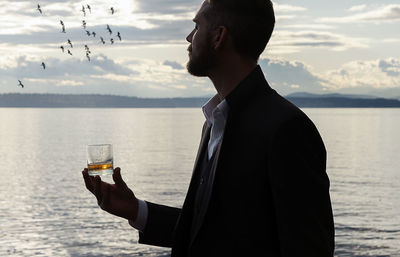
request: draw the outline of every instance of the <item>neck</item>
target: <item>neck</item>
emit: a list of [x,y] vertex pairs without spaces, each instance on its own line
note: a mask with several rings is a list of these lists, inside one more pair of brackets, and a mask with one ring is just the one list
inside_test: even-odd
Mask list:
[[252,72],[257,65],[256,61],[243,60],[239,56],[240,60],[233,60],[232,61],[233,57],[217,66],[219,67],[211,72],[210,71],[209,77],[218,93],[220,99],[222,100],[246,77]]

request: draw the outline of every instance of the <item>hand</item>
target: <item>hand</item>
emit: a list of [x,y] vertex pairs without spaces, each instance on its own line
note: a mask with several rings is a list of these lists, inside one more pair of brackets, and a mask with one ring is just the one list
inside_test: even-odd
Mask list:
[[86,168],[82,171],[83,177],[85,182],[86,188],[96,196],[98,204],[100,208],[114,215],[134,221],[136,220],[138,211],[138,200],[135,196],[131,189],[128,188],[126,184],[121,177],[120,168],[118,167],[114,169],[113,178],[115,184],[111,184],[101,181],[101,179],[98,175],[94,177],[88,174],[88,169]]

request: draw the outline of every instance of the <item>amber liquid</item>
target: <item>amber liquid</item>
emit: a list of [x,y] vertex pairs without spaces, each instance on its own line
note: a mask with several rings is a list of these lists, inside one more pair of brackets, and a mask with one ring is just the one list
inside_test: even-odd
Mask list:
[[89,175],[95,176],[96,175],[101,175],[112,174],[113,172],[113,163],[111,162],[107,162],[109,163],[104,163],[88,164],[88,170]]

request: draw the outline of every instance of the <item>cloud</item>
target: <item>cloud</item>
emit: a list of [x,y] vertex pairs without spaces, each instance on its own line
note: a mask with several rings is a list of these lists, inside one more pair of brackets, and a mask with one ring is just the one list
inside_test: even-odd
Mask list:
[[366,42],[368,42],[368,40],[364,38],[356,38],[330,32],[314,30],[293,31],[289,30],[276,30],[273,35],[269,45],[269,51],[275,54],[290,53],[298,52],[305,48],[321,48],[328,49],[334,51],[342,51],[347,50],[353,48],[367,48]]
[[323,83],[325,80],[320,77],[316,74],[312,72],[310,67],[303,63],[299,61],[290,61],[282,59],[272,59],[266,58],[259,61],[260,65],[265,73],[268,81],[274,89],[275,89],[280,93],[285,95],[290,93],[302,91],[303,92],[321,93],[324,91],[324,87]]
[[302,12],[307,10],[307,8],[299,6],[290,5],[286,4],[279,4],[275,2],[273,4],[274,10],[275,12],[279,14],[279,13],[294,12]]
[[277,23],[281,22],[279,21],[294,19],[298,18],[298,13],[300,12],[304,12],[308,9],[307,8],[299,6],[285,4],[281,4],[274,2],[273,4],[275,15],[276,20],[278,21]]
[[191,12],[196,12],[199,7],[201,3],[197,1],[179,0],[164,1],[154,0],[148,0],[144,1],[137,1],[137,8],[134,13],[155,13],[162,14],[166,13],[173,14],[179,14]]
[[271,86],[279,92],[284,95],[295,92],[302,92],[321,93],[332,92],[355,93],[368,93],[372,92],[376,95],[395,88],[400,93],[400,59],[396,58],[392,58],[362,61],[354,61],[346,63],[337,69],[321,73],[314,72],[312,68],[304,63],[299,61],[290,61],[282,59],[269,59],[265,58],[260,60],[260,64],[266,75],[266,77]]
[[185,68],[179,63],[174,61],[169,61],[167,60],[163,62],[163,65],[172,67],[172,68],[176,70],[181,70]]
[[7,76],[12,76],[22,78],[40,78],[47,77],[45,78],[71,76],[81,76],[96,75],[110,73],[121,75],[134,74],[138,74],[138,72],[127,68],[118,64],[104,55],[99,54],[92,57],[90,62],[83,58],[81,59],[71,57],[66,59],[48,58],[45,61],[46,67],[45,71],[40,65],[43,60],[36,56],[19,56],[14,59],[9,60],[10,65],[1,66],[0,75]]
[[365,10],[367,6],[364,4],[360,5],[352,6],[352,7],[347,10],[351,12],[356,12]]
[[281,29],[285,28],[286,29],[305,29],[307,30],[314,29],[312,30],[317,29],[325,30],[334,29],[335,27],[331,25],[324,24],[318,23],[298,23],[296,24],[292,24],[280,25],[279,28]]
[[389,76],[394,77],[400,77],[400,61],[399,59],[391,58],[390,59],[384,60],[380,60],[379,63],[379,68]]
[[331,89],[352,88],[366,88],[385,89],[389,88],[400,87],[400,59],[394,58],[389,58],[385,59],[381,59],[365,61],[354,61],[343,64],[339,69],[332,70],[325,73],[326,80],[322,84]]
[[47,58],[45,71],[41,66],[41,58],[34,56],[18,56],[11,58],[2,58],[2,64],[0,68],[0,93],[15,92],[21,92],[22,88],[18,87],[18,78],[26,85],[22,92],[27,93],[49,93],[112,94],[145,97],[170,97],[201,96],[214,94],[215,90],[207,78],[200,78],[189,75],[184,67],[176,61],[172,60],[161,62],[153,60],[131,59],[120,63],[113,60],[104,55],[93,55],[90,62],[83,57],[79,59],[74,57],[65,56],[61,58]]
[[395,43],[400,42],[400,38],[386,38],[382,40],[382,42],[387,43]]
[[[400,4],[389,4],[391,5],[386,5],[378,7],[369,7],[367,8],[369,11],[359,13],[348,16],[339,17],[335,17],[321,18],[317,20],[318,22],[339,23],[351,23],[358,22],[362,23],[367,22],[372,22],[376,23],[385,22],[393,22],[400,21]],[[361,11],[361,8],[362,7],[356,7],[360,10],[352,10],[355,11]]]

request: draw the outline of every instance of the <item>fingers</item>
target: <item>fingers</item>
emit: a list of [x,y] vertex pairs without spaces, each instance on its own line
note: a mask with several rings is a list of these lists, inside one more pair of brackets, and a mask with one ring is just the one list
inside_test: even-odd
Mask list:
[[101,200],[101,202],[99,204],[100,208],[104,210],[109,211],[109,204],[110,192],[111,188],[110,186],[106,186],[102,193]]
[[98,205],[101,205],[102,199],[101,183],[101,179],[100,176],[96,175],[94,179],[94,192],[93,192],[97,199],[98,203]]
[[86,187],[89,191],[93,193],[93,185],[90,177],[88,173],[88,169],[86,167],[82,172],[82,173]]
[[126,183],[123,180],[120,172],[120,168],[118,167],[114,169],[113,178],[114,181],[117,186],[121,186],[126,187]]

